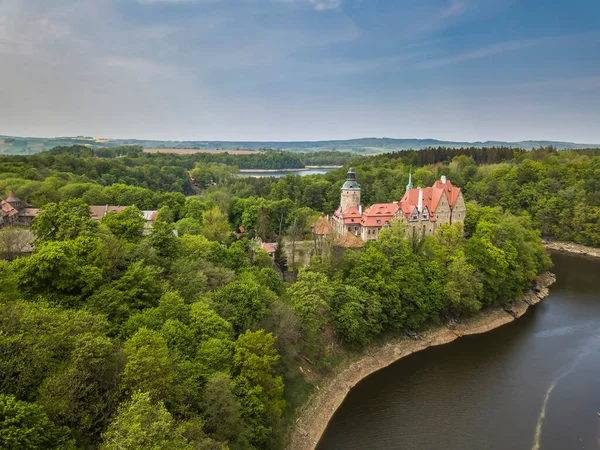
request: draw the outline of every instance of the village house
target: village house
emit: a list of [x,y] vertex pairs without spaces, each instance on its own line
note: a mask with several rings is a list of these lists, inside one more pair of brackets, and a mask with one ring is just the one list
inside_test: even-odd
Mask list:
[[28,204],[17,197],[11,190],[6,200],[0,198],[0,228],[13,225],[14,226],[22,226],[26,227],[30,226],[33,219],[39,213],[40,209],[33,208]]
[[466,212],[466,205],[460,188],[453,186],[450,180],[443,176],[430,187],[420,188],[413,188],[412,179],[412,174],[409,175],[409,182],[406,187],[406,192],[400,201],[375,204],[364,210],[360,202],[360,186],[357,181],[355,172],[351,167],[347,174],[347,179],[341,189],[341,197],[340,206],[335,212],[331,220],[332,228],[338,236],[354,235],[364,241],[374,240],[378,239],[381,230],[390,226],[395,220],[405,224],[407,237],[416,236],[433,235],[441,224],[464,223]]

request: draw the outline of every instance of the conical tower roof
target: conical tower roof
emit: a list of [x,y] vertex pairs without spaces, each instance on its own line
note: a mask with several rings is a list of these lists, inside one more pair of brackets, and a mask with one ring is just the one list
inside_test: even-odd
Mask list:
[[17,203],[22,201],[16,196],[12,190],[11,190],[6,200],[9,203]]

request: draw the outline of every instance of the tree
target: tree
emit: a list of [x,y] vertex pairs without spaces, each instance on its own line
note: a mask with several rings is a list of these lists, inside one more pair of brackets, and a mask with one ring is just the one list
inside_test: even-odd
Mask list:
[[229,447],[242,449],[248,448],[248,444],[246,436],[247,432],[245,425],[241,417],[241,406],[233,391],[230,378],[225,374],[217,372],[208,379],[205,388],[203,398],[203,404],[204,414],[206,418],[206,431],[218,440],[229,443]]
[[235,390],[242,405],[242,416],[249,424],[252,435],[251,441],[254,445],[261,446],[267,441],[281,418],[285,404],[283,397],[283,383],[282,378],[274,374],[275,365],[279,358],[277,351],[273,347],[275,340],[273,335],[262,330],[254,332],[248,330],[243,334],[239,336],[235,344],[235,351],[233,359],[235,376],[234,380]]
[[149,236],[149,240],[153,248],[155,248],[158,253],[161,257],[173,259],[179,254],[179,242],[177,237],[174,233],[174,226],[175,225],[157,220],[153,223],[151,235]]
[[202,224],[204,236],[213,241],[224,242],[228,240],[230,235],[230,231],[227,216],[221,211],[219,207],[216,206],[206,211],[205,211],[202,217]]
[[130,206],[117,213],[113,212],[108,212],[101,220],[101,224],[107,227],[112,233],[120,238],[130,241],[137,242],[143,236],[144,226],[146,222],[140,210],[134,206]]
[[125,342],[124,349],[127,361],[123,374],[123,387],[130,392],[140,390],[147,393],[155,401],[164,401],[171,404],[175,396],[174,388],[176,375],[174,366],[165,340],[159,332],[142,328]]
[[11,261],[17,257],[21,256],[31,250],[33,239],[32,234],[27,230],[14,227],[7,227],[0,229],[0,259],[4,259]]
[[61,240],[74,239],[80,236],[90,236],[97,232],[98,223],[91,218],[89,208],[84,202],[79,199],[75,199],[60,203],[49,203],[43,206],[38,216],[33,219],[31,229],[35,232],[37,242],[44,242],[52,240]]
[[285,253],[284,244],[280,235],[277,241],[277,245],[275,249],[274,256],[274,262],[279,268],[282,272],[286,272],[288,268],[288,262],[287,257]]
[[133,394],[130,400],[121,406],[103,436],[103,442],[99,449],[104,450],[112,450],[116,449],[129,450],[193,450],[192,446],[183,435],[183,430],[175,421],[162,402],[153,400],[149,392],[137,392]]
[[70,433],[67,427],[58,427],[50,420],[40,405],[17,400],[13,395],[0,394],[0,448],[30,450],[53,449],[68,450],[76,448],[70,437]]
[[74,240],[40,242],[31,257],[19,259],[13,263],[17,284],[22,291],[32,295],[42,294],[54,297],[57,301],[68,305],[79,303],[83,297],[93,292],[102,281],[102,269],[95,265],[95,256],[100,247],[100,240],[87,237],[79,237]]

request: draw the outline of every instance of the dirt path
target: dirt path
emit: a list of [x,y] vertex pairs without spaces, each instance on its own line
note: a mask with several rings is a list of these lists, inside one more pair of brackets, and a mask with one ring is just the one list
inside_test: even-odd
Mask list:
[[500,308],[490,309],[458,325],[452,330],[445,327],[431,330],[423,334],[422,339],[398,338],[381,345],[368,348],[360,358],[341,365],[335,369],[334,373],[317,383],[313,394],[305,406],[298,411],[295,428],[292,432],[288,448],[292,450],[314,450],[329,421],[352,387],[362,379],[406,356],[429,347],[449,343],[462,336],[486,332],[510,322],[525,313],[530,306],[535,304],[548,295],[548,287],[556,280],[552,273],[544,273],[537,279],[535,288],[525,293],[521,300],[515,302],[510,313]]
[[567,242],[557,241],[545,241],[544,244],[546,248],[557,251],[576,254],[588,256],[596,258],[600,258],[600,248],[595,248]]

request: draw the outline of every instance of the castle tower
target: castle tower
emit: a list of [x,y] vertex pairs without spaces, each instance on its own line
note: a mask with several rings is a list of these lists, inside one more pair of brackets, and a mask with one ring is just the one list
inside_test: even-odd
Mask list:
[[347,174],[347,179],[343,185],[341,189],[341,212],[343,213],[353,206],[358,209],[360,209],[360,186],[356,180],[356,175],[354,169],[350,168]]

